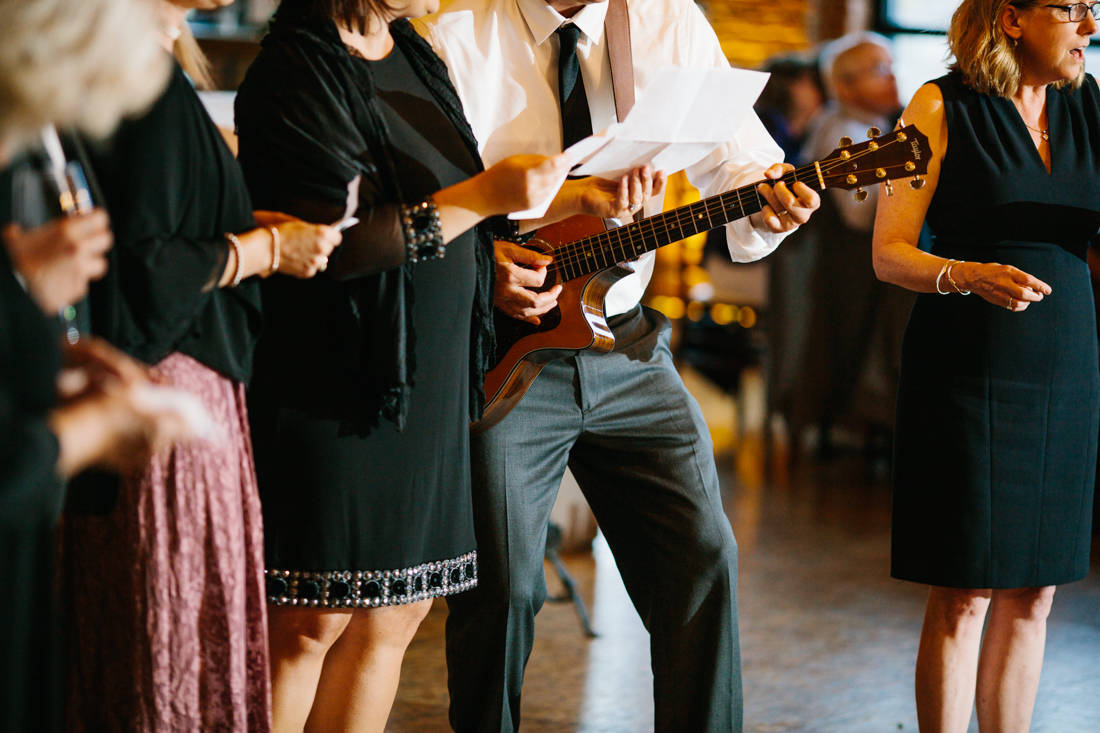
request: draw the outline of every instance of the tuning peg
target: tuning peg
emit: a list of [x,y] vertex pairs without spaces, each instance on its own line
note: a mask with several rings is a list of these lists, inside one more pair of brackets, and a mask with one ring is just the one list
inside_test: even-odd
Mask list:
[[859,203],[863,203],[867,199],[868,195],[866,191],[858,187],[854,195],[855,200]]
[[908,172],[914,171],[916,166],[912,161],[907,161],[904,165],[904,169]]
[[839,139],[839,148],[844,148],[852,145],[853,141],[851,137],[845,136]]
[[895,194],[894,193],[890,180],[887,180],[883,183],[887,196],[891,196]]
[[873,126],[867,129],[867,138],[871,139],[875,138],[881,135],[881,130],[877,127]]
[[919,175],[913,177],[913,179],[909,184],[911,188],[915,190],[919,190],[923,188],[926,182],[925,180],[921,179]]

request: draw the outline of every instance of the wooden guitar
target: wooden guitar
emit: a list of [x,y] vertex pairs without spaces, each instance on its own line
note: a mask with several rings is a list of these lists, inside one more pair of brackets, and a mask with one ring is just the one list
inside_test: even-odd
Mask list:
[[[604,316],[604,299],[612,285],[633,271],[619,265],[657,248],[757,213],[768,203],[755,190],[759,182],[608,231],[603,220],[580,215],[540,229],[526,247],[554,256],[541,291],[563,283],[556,308],[542,316],[538,326],[495,312],[498,363],[485,377],[486,405],[482,419],[470,425],[471,434],[478,435],[499,422],[518,403],[546,363],[584,351],[610,352],[616,343]],[[890,195],[889,180],[912,176],[911,187],[922,188],[929,158],[928,140],[913,124],[884,136],[874,127],[867,134],[874,139],[855,145],[848,137],[826,158],[788,173],[781,179],[789,186],[799,181],[818,191],[831,187],[855,190],[859,202],[868,195],[861,187],[884,182]]]

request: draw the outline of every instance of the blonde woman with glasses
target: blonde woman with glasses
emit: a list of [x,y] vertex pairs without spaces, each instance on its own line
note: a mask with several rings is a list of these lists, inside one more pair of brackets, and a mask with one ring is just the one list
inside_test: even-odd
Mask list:
[[[1100,399],[1096,326],[1086,258],[1089,237],[1100,228],[1100,89],[1083,67],[1090,36],[1099,30],[1100,4],[965,0],[954,14],[948,39],[955,60],[948,75],[921,87],[903,116],[929,136],[932,153],[926,185],[879,199],[873,259],[879,278],[919,292],[904,339],[896,428],[892,568],[893,577],[931,585],[916,667],[917,712],[922,733],[965,732],[975,703],[982,732],[1021,733],[1029,729],[1043,659],[1047,618],[1057,586],[1087,576]],[[930,254],[917,250],[917,235],[925,218],[936,238]]]

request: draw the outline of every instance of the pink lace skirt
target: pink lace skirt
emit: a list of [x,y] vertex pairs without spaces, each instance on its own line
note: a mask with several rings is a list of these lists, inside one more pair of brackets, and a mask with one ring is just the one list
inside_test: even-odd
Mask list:
[[270,730],[270,694],[267,647],[262,520],[247,420],[244,386],[177,352],[156,367],[171,378],[173,385],[200,397],[223,432],[215,441],[190,441],[154,458],[143,475],[124,481],[118,504],[109,516],[67,516],[64,549],[68,576],[70,668],[67,727],[72,731],[262,731]]

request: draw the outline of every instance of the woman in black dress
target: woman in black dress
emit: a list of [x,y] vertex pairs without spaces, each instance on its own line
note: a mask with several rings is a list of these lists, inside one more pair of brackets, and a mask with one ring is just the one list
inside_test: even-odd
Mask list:
[[276,730],[322,730],[382,731],[396,690],[401,659],[432,598],[467,590],[477,582],[476,558],[469,490],[468,424],[479,408],[481,381],[491,349],[492,243],[481,221],[549,196],[566,171],[567,157],[517,156],[482,173],[478,150],[443,65],[404,19],[434,10],[435,0],[376,2],[368,0],[285,0],[236,99],[241,160],[255,202],[319,221],[334,221],[347,213],[350,189],[359,224],[349,229],[327,273],[310,282],[264,283],[266,330],[258,346],[250,402],[264,515]]
[[[976,696],[981,730],[1026,731],[1029,726],[1042,663],[1047,618],[1056,585],[1079,580],[1088,574],[1092,493],[1100,402],[1096,331],[1086,258],[1089,237],[1100,227],[1100,89],[1084,71],[1084,50],[1098,27],[1099,5],[965,0],[954,15],[948,38],[955,60],[950,74],[920,88],[903,117],[928,135],[932,152],[926,186],[880,199],[874,242],[875,266],[880,278],[919,292],[904,339],[896,428],[892,572],[895,577],[931,585],[916,671],[917,709],[922,732],[965,732]],[[936,239],[929,255],[915,248],[925,216]]]

